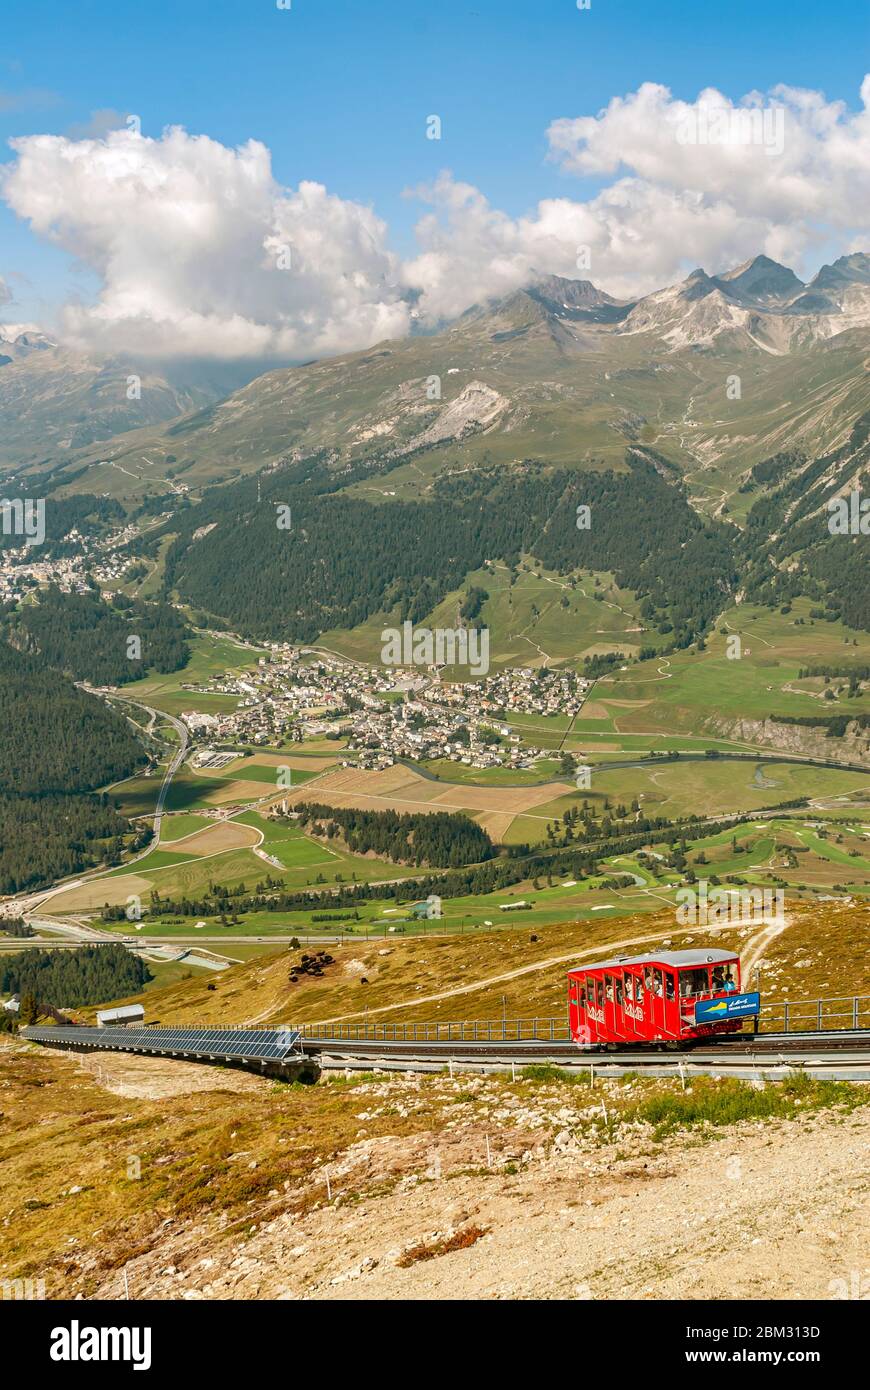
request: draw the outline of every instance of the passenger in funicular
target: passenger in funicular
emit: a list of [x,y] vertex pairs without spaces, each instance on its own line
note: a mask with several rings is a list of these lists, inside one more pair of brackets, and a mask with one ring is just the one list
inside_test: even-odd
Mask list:
[[[680,972],[680,998],[691,998],[710,993],[710,986],[707,968],[684,970]],[[713,988],[715,993],[715,975]]]

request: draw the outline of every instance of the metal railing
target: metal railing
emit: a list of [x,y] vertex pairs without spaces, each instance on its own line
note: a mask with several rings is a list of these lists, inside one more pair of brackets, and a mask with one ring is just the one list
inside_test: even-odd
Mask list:
[[760,1032],[789,1032],[828,1031],[870,1028],[870,996],[842,996],[828,999],[762,1002],[759,1018]]
[[[305,1041],[329,1040],[387,1042],[571,1042],[566,1015],[530,1018],[436,1021],[392,1021],[376,1022],[366,1019],[318,1023],[250,1023],[188,1022],[165,1025],[135,1025],[155,1034],[155,1044],[164,1030],[241,1031],[295,1031]],[[759,1017],[759,1033],[815,1032],[870,1029],[870,995],[834,997],[827,999],[763,1002]],[[743,1033],[748,1037],[753,1019],[746,1018]],[[46,1028],[39,1031],[51,1034],[54,1029]],[[114,1028],[115,1035],[122,1033],[121,1028]]]
[[498,1042],[571,1041],[567,1019],[563,1016],[528,1019],[508,1019],[431,1022],[396,1022],[374,1023],[368,1021],[296,1025],[303,1041],[331,1040],[387,1042]]
[[[365,1020],[296,1025],[303,1040],[327,1040],[389,1042],[474,1042],[571,1041],[567,1019],[563,1016],[526,1019],[502,1019],[431,1022],[376,1022]],[[759,1019],[759,1032],[776,1033],[870,1029],[870,996],[845,996],[828,999],[793,1001],[776,1001],[762,1004]],[[748,1035],[753,1019],[746,1018],[743,1032]]]

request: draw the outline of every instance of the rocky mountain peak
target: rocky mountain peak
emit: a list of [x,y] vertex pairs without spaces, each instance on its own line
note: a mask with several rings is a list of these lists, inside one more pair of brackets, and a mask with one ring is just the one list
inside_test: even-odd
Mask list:
[[785,303],[804,290],[805,286],[790,268],[784,266],[765,255],[759,255],[718,277],[732,295],[744,301]]

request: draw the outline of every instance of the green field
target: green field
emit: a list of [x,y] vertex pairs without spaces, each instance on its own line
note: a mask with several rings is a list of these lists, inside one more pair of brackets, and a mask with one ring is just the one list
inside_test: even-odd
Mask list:
[[479,769],[454,762],[449,759],[434,759],[418,764],[422,771],[431,773],[445,782],[462,785],[509,786],[536,785],[551,780],[559,780],[559,760],[547,758],[537,762],[532,769],[513,769],[506,767]]
[[[506,666],[578,665],[585,657],[600,652],[619,650],[634,656],[643,644],[658,647],[666,642],[660,634],[643,629],[636,602],[629,592],[619,589],[611,574],[581,574],[572,578],[533,568],[530,561],[523,561],[515,584],[510,584],[510,570],[502,564],[468,573],[461,588],[449,593],[419,624],[431,628],[455,628],[457,611],[468,588],[477,586],[489,593],[476,622],[490,629],[490,667],[494,671]],[[380,659],[382,630],[399,622],[397,615],[380,613],[352,630],[335,629],[323,634],[319,645],[359,661],[377,665]],[[468,679],[468,672],[457,666],[455,679]]]
[[[209,772],[208,777],[223,781],[260,782],[278,791],[286,784],[278,782],[280,766],[259,762],[253,759],[244,761],[239,765]],[[295,787],[319,775],[318,771],[294,768],[290,769],[290,786]]]
[[140,775],[131,777],[113,785],[109,790],[112,800],[117,802],[125,815],[133,817],[138,816],[153,815],[162,783],[165,769],[159,765],[149,777]]
[[[574,732],[610,731],[663,734],[667,744],[674,734],[701,736],[702,732],[761,744],[770,743],[774,735],[757,727],[746,728],[774,714],[816,717],[870,712],[870,698],[866,694],[850,700],[827,700],[809,691],[807,682],[792,690],[802,667],[815,664],[865,664],[870,662],[870,638],[838,624],[809,618],[811,603],[797,599],[788,615],[746,604],[728,611],[717,625],[717,631],[703,652],[688,651],[645,662],[597,681],[591,699],[603,708],[603,719],[578,719]],[[730,634],[740,636],[743,651],[740,659],[728,659],[725,641]],[[838,757],[838,740],[830,740],[832,757]]]
[[[240,924],[222,928],[213,917],[202,935],[261,937],[308,933],[330,936],[426,934],[471,930],[490,924],[507,929],[522,930],[564,921],[591,920],[637,912],[654,912],[669,904],[674,905],[682,875],[662,862],[667,846],[653,845],[650,858],[641,863],[636,854],[614,856],[601,863],[599,876],[575,882],[557,875],[549,885],[544,876],[493,894],[443,899],[443,919],[429,924],[406,921],[407,907],[389,899],[357,903],[358,922],[351,919],[353,908],[339,909],[325,899],[320,910],[337,920],[313,923],[311,911],[244,914]],[[687,858],[697,877],[726,885],[729,874],[749,886],[771,886],[783,881],[788,895],[808,896],[832,892],[848,883],[848,892],[860,897],[870,896],[870,817],[843,825],[831,814],[797,813],[758,822],[751,822],[689,842]],[[192,920],[161,919],[144,924],[148,935],[173,937],[191,935]],[[603,879],[630,874],[636,879],[633,885],[617,889],[602,887]],[[289,850],[295,838],[284,825],[273,841]],[[501,906],[520,900],[530,903],[529,909],[502,913]],[[785,855],[792,845],[800,848],[795,869],[786,866]],[[806,822],[808,814],[823,824],[824,838]],[[239,818],[252,825],[256,822],[247,814]],[[122,934],[130,929],[122,924],[116,928]]]
[[182,767],[174,776],[168,791],[165,804],[166,809],[171,812],[206,808],[213,804],[206,800],[207,794],[217,792],[225,795],[227,788],[226,780],[212,775],[202,775],[194,773],[187,767]]
[[208,634],[195,634],[190,641],[191,655],[188,664],[181,670],[167,674],[153,673],[144,679],[123,686],[123,695],[138,699],[155,708],[176,716],[184,710],[196,709],[204,713],[221,713],[235,711],[239,697],[214,693],[203,693],[182,690],[183,685],[206,684],[211,677],[228,672],[241,672],[255,667],[263,649],[240,646],[229,639]]
[[101,876],[106,879],[114,878],[156,870],[160,870],[187,862],[190,857],[182,852],[165,851],[158,848],[150,851],[147,855],[128,864],[112,870]]
[[171,816],[164,816],[161,821],[161,829],[160,840],[161,844],[171,843],[207,827],[211,822],[208,817],[183,813]]

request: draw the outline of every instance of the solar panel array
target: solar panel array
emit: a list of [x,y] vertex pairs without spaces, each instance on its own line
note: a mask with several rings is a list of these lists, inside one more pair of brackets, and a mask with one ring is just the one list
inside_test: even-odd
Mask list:
[[198,1056],[279,1061],[299,1052],[299,1031],[291,1029],[209,1029],[114,1027],[59,1027],[23,1029],[23,1037],[33,1041],[97,1046],[102,1049],[176,1053]]

